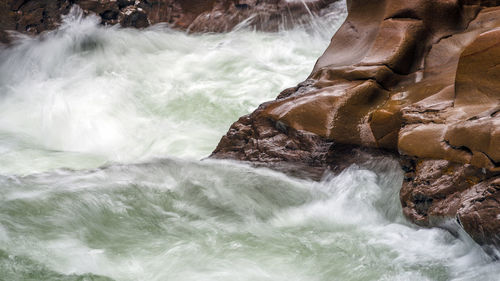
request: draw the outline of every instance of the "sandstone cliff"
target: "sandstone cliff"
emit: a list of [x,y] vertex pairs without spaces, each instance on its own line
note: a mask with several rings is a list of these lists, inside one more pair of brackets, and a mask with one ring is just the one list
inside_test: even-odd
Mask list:
[[271,31],[283,26],[287,27],[298,21],[303,17],[307,18],[310,12],[317,12],[337,0],[294,1],[280,0],[206,0],[202,1],[194,0],[0,0],[0,42],[8,42],[8,30],[31,34],[37,34],[43,31],[54,29],[61,22],[61,15],[68,13],[71,6],[77,4],[88,13],[93,13],[100,16],[103,24],[109,25],[120,24],[125,27],[132,27],[143,28],[153,24],[165,22],[173,27],[194,32],[224,32],[229,31],[241,22],[246,21],[257,29]]
[[500,1],[460,0],[380,0],[374,1],[348,0],[348,18],[332,39],[331,44],[319,59],[307,80],[296,87],[283,91],[276,100],[262,104],[255,112],[239,119],[222,139],[211,157],[218,158],[229,158],[260,163],[277,163],[275,167],[294,165],[309,167],[340,169],[367,150],[393,153],[401,156],[406,175],[400,195],[404,213],[412,221],[423,226],[441,226],[444,220],[454,219],[480,244],[500,247]]

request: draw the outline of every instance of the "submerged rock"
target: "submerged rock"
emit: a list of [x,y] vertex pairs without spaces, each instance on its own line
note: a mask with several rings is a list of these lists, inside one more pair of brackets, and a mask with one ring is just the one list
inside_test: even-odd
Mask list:
[[46,30],[54,29],[61,22],[61,16],[69,12],[70,7],[74,4],[78,5],[87,13],[93,13],[99,16],[105,25],[111,25],[120,24],[125,27],[143,28],[156,23],[169,23],[172,27],[193,32],[227,32],[244,21],[260,30],[275,31],[282,27],[289,27],[294,24],[310,18],[310,13],[318,12],[337,0],[292,1],[284,0],[266,0],[262,1],[250,0],[207,0],[201,1],[187,0],[71,0],[0,0],[0,42],[8,42],[8,30],[31,34],[36,34]]
[[[331,44],[317,62],[306,82],[282,92],[276,100],[263,104],[256,111],[233,124],[211,157],[263,162],[274,161],[288,161],[321,167],[334,167],[341,162],[329,156],[336,150],[345,151],[345,146],[360,147],[400,154],[406,174],[401,193],[401,200],[405,215],[417,224],[424,226],[441,226],[445,220],[454,219],[480,244],[500,246],[500,202],[499,198],[500,148],[500,1],[417,1],[385,0],[373,1],[347,0],[349,16],[333,38]],[[280,131],[279,137],[259,132],[263,130]],[[307,140],[296,137],[308,135]]]

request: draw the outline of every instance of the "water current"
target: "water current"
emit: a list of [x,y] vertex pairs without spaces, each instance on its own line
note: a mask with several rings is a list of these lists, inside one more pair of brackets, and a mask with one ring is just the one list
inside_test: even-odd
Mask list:
[[294,85],[306,78],[346,15],[345,4],[340,3],[309,23],[275,33],[257,32],[243,25],[226,34],[188,34],[159,25],[143,30],[100,26],[97,18],[84,15],[75,8],[57,30],[35,37],[19,37],[14,46],[0,51],[0,280],[173,280],[177,281],[204,280],[335,281],[360,280],[500,280],[500,266],[465,235],[454,236],[444,230],[419,228],[406,221],[402,215],[398,197],[403,175],[397,161],[388,159],[351,167],[338,175],[325,174],[320,182],[292,178],[280,173],[227,161],[199,160],[208,156],[233,121],[256,108],[262,102],[273,99],[283,89]]

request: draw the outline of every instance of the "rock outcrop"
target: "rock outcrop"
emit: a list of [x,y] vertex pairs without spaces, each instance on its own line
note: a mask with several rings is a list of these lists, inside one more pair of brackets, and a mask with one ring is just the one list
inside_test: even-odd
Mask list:
[[206,0],[202,1],[192,0],[0,0],[0,42],[8,42],[8,30],[31,34],[37,34],[43,31],[53,29],[61,22],[61,15],[68,13],[71,6],[75,4],[80,6],[85,12],[99,15],[102,20],[102,24],[109,25],[120,24],[125,27],[143,28],[153,24],[165,22],[173,27],[194,32],[228,32],[240,23],[244,21],[258,29],[270,31],[276,30],[281,27],[287,27],[310,17],[309,13],[315,13],[325,8],[336,0],[295,1],[279,0]]
[[255,162],[288,162],[301,163],[305,166],[335,167],[341,162],[332,156],[338,150],[343,156],[347,145],[400,154],[406,175],[401,192],[401,200],[405,216],[421,226],[442,226],[443,222],[450,219],[456,220],[473,239],[483,245],[500,246],[500,1],[462,0],[381,0],[373,1],[347,0],[349,14],[345,22],[334,36],[329,47],[318,60],[311,74],[306,81],[281,93],[276,100],[262,104],[256,111],[233,124],[211,156],[215,158],[229,158]]
[[[338,172],[350,164],[375,155],[400,155],[406,175],[400,194],[404,214],[415,223],[426,227],[442,226],[445,221],[453,218],[477,242],[486,246],[500,246],[500,17],[500,0],[377,0],[373,1],[347,0],[349,15],[325,52],[318,60],[310,76],[302,83],[279,94],[276,100],[262,104],[256,111],[239,119],[222,139],[211,157],[236,159],[273,167],[300,176],[319,177],[326,168]],[[8,30],[33,34],[56,28],[72,5],[78,4],[85,12],[99,14],[103,24],[142,28],[160,22],[165,22],[176,28],[196,32],[221,32],[230,30],[243,21],[263,30],[275,30],[301,20],[299,16],[318,11],[336,0],[297,1],[277,0],[49,0],[0,0],[0,42],[8,42]]]

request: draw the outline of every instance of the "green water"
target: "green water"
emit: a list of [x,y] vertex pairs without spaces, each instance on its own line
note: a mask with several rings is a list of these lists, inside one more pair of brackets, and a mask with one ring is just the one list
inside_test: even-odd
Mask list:
[[143,31],[100,27],[93,17],[84,18],[76,11],[59,30],[37,38],[21,38],[16,46],[0,52],[0,280],[253,280],[500,280],[500,267],[465,235],[457,238],[442,230],[416,228],[402,217],[398,197],[403,175],[395,160],[371,161],[362,167],[354,166],[337,176],[327,175],[319,182],[296,179],[265,169],[256,169],[233,162],[201,160],[210,153],[233,121],[256,108],[260,103],[274,98],[280,90],[294,85],[307,77],[316,59],[328,45],[330,38],[345,16],[345,8],[339,3],[327,14],[308,25],[277,33],[262,33],[244,29],[225,34],[189,35],[158,26]]

